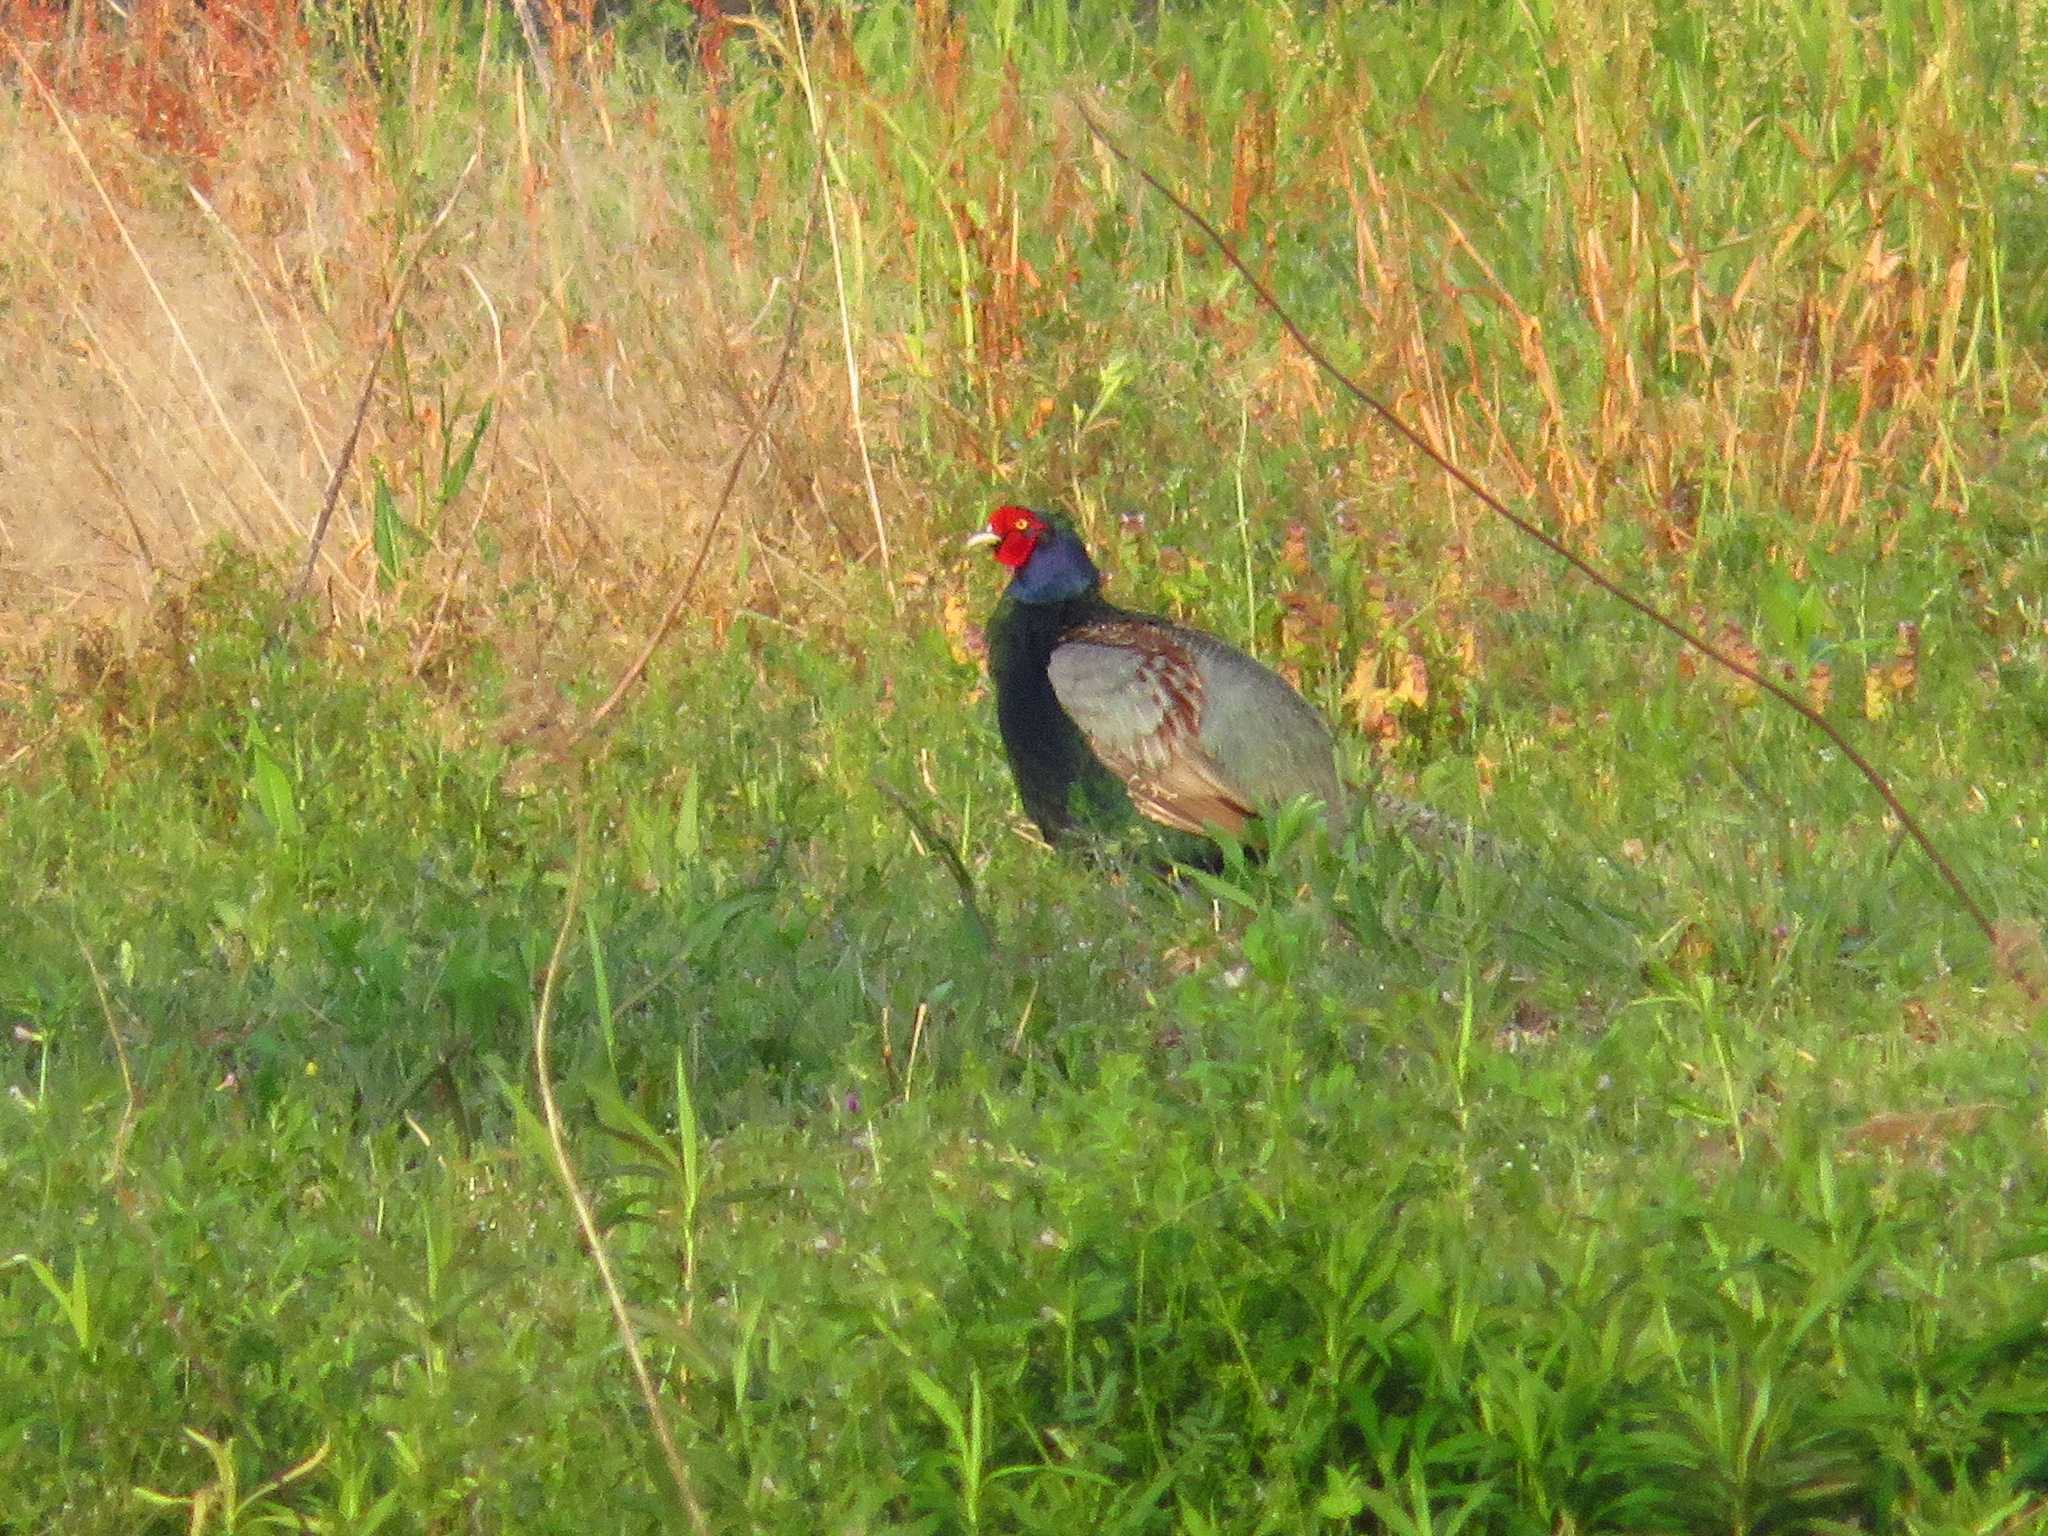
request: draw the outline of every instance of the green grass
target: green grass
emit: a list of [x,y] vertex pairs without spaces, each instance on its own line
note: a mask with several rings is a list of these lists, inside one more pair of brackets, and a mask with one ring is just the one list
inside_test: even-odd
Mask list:
[[[269,560],[223,552],[118,643],[78,634],[0,705],[27,753],[0,787],[0,1016],[12,1027],[0,1124],[0,1529],[651,1532],[682,1520],[541,1129],[531,1053],[534,1002],[579,863],[583,887],[555,1009],[553,1064],[578,1162],[712,1528],[849,1532],[2016,1532],[2048,1510],[2048,1189],[2039,1022],[1921,859],[1795,720],[1677,665],[1661,639],[1498,533],[1331,400],[1305,394],[1243,292],[1073,138],[1056,90],[1102,81],[1144,147],[1228,215],[1235,134],[1270,107],[1278,152],[1249,171],[1245,235],[1286,297],[1392,395],[1441,386],[1474,461],[1548,519],[1672,606],[1737,626],[1877,756],[1989,907],[2019,928],[2048,919],[2048,548],[2039,187],[2016,172],[2048,127],[2022,73],[2043,47],[2032,11],[1899,5],[1730,15],[1585,6],[1170,7],[1141,26],[1108,5],[971,8],[954,85],[906,10],[878,5],[812,37],[834,111],[857,329],[896,539],[893,582],[863,552],[866,505],[838,481],[824,516],[742,526],[731,582],[687,619],[597,751],[538,771],[494,724],[516,712],[533,634],[638,632],[609,584],[555,589],[516,563],[490,488],[518,413],[446,409],[415,442],[392,427],[360,489],[384,609],[353,625],[290,609]],[[1337,846],[1285,824],[1269,862],[1178,885],[1049,855],[1020,837],[977,665],[949,643],[948,598],[983,612],[997,579],[949,544],[1011,490],[1076,509],[1130,602],[1187,615],[1290,666],[1346,729],[1346,756],[1522,850],[1508,868],[1355,830]],[[618,155],[580,118],[578,190],[541,205],[561,322],[684,334],[653,286],[608,293],[595,251],[652,237],[651,184],[684,210],[658,233],[726,242],[698,80],[642,24],[607,76]],[[745,253],[732,280],[793,268],[809,132],[784,69],[736,48],[728,82]],[[499,102],[452,11],[415,102],[383,101],[395,185],[430,212]],[[405,400],[488,400],[469,340],[408,333],[390,388]],[[992,949],[877,777],[909,796],[974,872]],[[458,547],[473,503],[492,514],[470,557],[489,601],[453,603],[428,554]],[[620,663],[596,643],[556,667],[572,715],[602,699]],[[1391,684],[1412,654],[1428,697],[1374,706],[1351,683]],[[1556,403],[1529,370],[1508,305],[1538,320]],[[1351,189],[1381,251],[1360,288]]]

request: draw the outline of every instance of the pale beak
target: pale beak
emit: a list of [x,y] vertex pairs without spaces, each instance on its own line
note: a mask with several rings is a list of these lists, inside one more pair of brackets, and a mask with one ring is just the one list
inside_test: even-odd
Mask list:
[[967,536],[962,547],[972,549],[996,545],[1001,542],[1001,537],[989,529],[983,528]]

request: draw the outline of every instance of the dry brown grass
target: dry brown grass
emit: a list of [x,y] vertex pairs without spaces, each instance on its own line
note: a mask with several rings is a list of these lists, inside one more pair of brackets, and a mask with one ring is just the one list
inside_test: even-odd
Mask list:
[[[0,105],[0,261],[15,294],[0,350],[0,641],[18,646],[62,622],[120,617],[194,570],[212,541],[226,536],[287,561],[303,552],[406,248],[392,233],[399,197],[357,107],[291,82],[248,109],[202,179],[105,116],[51,110],[27,92]],[[491,150],[420,265],[324,550],[317,587],[340,619],[413,623],[423,665],[434,647],[493,623],[503,592],[538,583],[583,615],[612,615],[625,631],[658,609],[696,542],[780,348],[787,274],[737,263],[674,202],[658,134],[585,106],[552,143],[535,133]],[[832,547],[863,547],[860,468],[846,421],[846,372],[829,325],[807,322],[759,464],[740,477],[723,559],[748,542],[750,588],[719,603],[775,611],[817,568],[817,530],[833,529]],[[416,601],[399,604],[380,582],[370,518],[377,474],[421,533],[403,576]],[[435,506],[443,459],[488,402],[494,418],[473,478],[446,509]],[[588,134],[605,153],[565,151],[564,141]]]
[[[129,206],[122,216],[147,271],[130,257],[94,205],[90,185],[44,118],[16,109],[1,130],[0,224],[7,229],[0,255],[14,281],[19,323],[0,336],[0,426],[11,447],[0,467],[0,541],[4,541],[3,599],[13,621],[126,604],[187,563],[194,549],[224,532],[272,544],[290,533],[278,503],[299,498],[318,457],[294,399],[295,378],[247,339],[259,334],[257,305],[198,219],[159,207]],[[224,421],[206,407],[209,389],[227,411]],[[173,318],[192,346],[188,359],[178,341]]]

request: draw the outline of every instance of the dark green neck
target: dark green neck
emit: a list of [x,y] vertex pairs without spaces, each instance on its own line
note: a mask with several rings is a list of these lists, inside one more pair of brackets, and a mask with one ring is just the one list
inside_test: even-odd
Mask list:
[[1058,703],[1046,671],[1053,650],[1076,626],[1122,614],[1092,587],[1062,602],[1022,602],[1007,593],[998,604],[987,630],[991,679],[996,693],[999,728],[1024,808],[1049,841],[1058,842],[1081,825],[1105,829],[1126,822],[1133,814],[1122,784],[1095,757]]

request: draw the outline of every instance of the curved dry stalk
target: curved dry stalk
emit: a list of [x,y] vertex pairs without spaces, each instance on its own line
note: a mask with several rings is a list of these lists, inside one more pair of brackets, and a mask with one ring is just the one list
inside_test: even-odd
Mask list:
[[588,820],[586,816],[556,938],[543,978],[534,1027],[535,1071],[548,1140],[560,1181],[574,1209],[577,1222],[613,1313],[615,1325],[680,1502],[694,1531],[704,1536],[710,1529],[667,1419],[590,1203],[579,1182],[568,1153],[560,1111],[552,1088],[549,1051],[551,1017],[556,985],[581,900],[588,842]]
[[812,206],[790,288],[789,310],[780,354],[768,388],[753,414],[748,434],[734,456],[691,567],[644,646],[604,700],[577,731],[572,741],[590,733],[609,717],[644,673],[657,649],[669,635],[692,596],[742,470],[754,447],[766,434],[769,415],[787,379],[800,326],[802,293],[820,208],[827,195],[821,166],[819,172],[819,201]]
[[1372,412],[1497,516],[1566,562],[1581,576],[1722,668],[1768,694],[1816,729],[1857,769],[1918,846],[1988,942],[1994,958],[2037,1006],[2044,998],[2021,966],[2007,963],[1999,929],[1886,778],[1825,716],[1787,689],[1633,593],[1530,520],[1516,513],[1379,399],[1342,370],[1307,333],[1215,227],[1109,133],[1086,104],[1074,98],[1075,109],[1093,136],[1198,230],[1246,282],[1259,301],[1327,378]]
[[365,373],[351,426],[331,471],[315,526],[310,537],[304,564],[289,596],[295,604],[307,589],[328,530],[343,481],[351,465],[370,404],[378,372],[395,330],[402,306],[421,259],[448,218],[481,154],[480,143],[459,175],[450,194],[402,266],[379,333],[379,338]]

